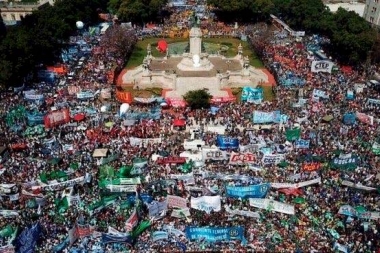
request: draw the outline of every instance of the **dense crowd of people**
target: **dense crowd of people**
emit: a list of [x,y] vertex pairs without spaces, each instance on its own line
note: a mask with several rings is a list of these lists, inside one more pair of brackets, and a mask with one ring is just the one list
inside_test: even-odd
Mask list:
[[[279,82],[275,89],[275,99],[258,104],[244,103],[213,104],[212,108],[193,111],[187,108],[161,108],[159,103],[133,103],[124,111],[119,111],[120,104],[109,96],[114,88],[110,74],[115,60],[112,55],[96,53],[102,36],[85,34],[71,39],[73,44],[83,40],[93,50],[85,54],[75,51],[71,70],[59,77],[59,86],[47,86],[42,90],[9,92],[1,94],[2,114],[0,143],[4,146],[1,152],[0,252],[69,252],[197,252],[204,251],[229,252],[380,252],[379,236],[380,218],[378,187],[380,183],[379,164],[380,145],[377,114],[380,107],[380,96],[375,82],[369,82],[366,72],[339,65],[334,71],[312,71],[312,62],[320,60],[308,50],[312,46],[322,48],[326,40],[317,36],[307,36],[300,40],[273,32],[269,38],[265,32],[265,40],[258,37],[252,42],[262,53],[264,62],[271,67]],[[159,119],[141,117],[153,111],[161,114]],[[174,126],[173,122],[180,117],[186,123],[184,128]],[[36,115],[44,115],[44,120],[35,120]],[[191,139],[200,142],[191,147]],[[261,118],[254,117],[260,112]]]

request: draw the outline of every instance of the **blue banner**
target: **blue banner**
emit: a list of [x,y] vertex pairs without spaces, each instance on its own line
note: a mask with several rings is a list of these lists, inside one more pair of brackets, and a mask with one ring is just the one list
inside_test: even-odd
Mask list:
[[261,111],[254,111],[253,116],[253,123],[259,123],[257,124],[264,123],[279,123],[281,120],[281,115],[280,111],[265,112]]
[[235,226],[233,227],[186,227],[185,231],[186,235],[186,237],[190,240],[197,240],[204,239],[204,240],[213,242],[218,241],[223,241],[240,240],[244,243],[246,243],[246,240],[244,236],[244,227],[240,226]]
[[347,90],[346,97],[347,100],[353,100],[354,98],[354,92],[351,90]]
[[212,115],[216,115],[216,114],[219,110],[221,108],[212,106],[210,109],[210,111]]
[[355,113],[346,113],[345,115],[344,113],[343,119],[343,123],[347,125],[351,125],[355,124],[356,120],[356,116]]
[[33,112],[29,113],[27,112],[26,114],[28,122],[28,125],[32,125],[31,126],[35,125],[44,124],[44,116],[46,116],[42,113],[37,112]]
[[[140,194],[141,200],[144,202],[142,203],[148,204],[152,202],[153,201],[153,197],[147,194]],[[135,194],[127,197],[128,201],[130,201],[132,204],[135,203],[136,199],[136,195]]]
[[16,239],[16,252],[29,253],[34,253],[35,251],[35,247],[41,233],[41,227],[39,223],[37,223],[28,228],[25,228],[21,233]]
[[216,143],[220,150],[231,149],[235,149],[239,148],[239,140],[236,138],[227,137],[223,135],[218,135],[217,138]]
[[239,198],[262,198],[266,196],[267,192],[270,188],[270,184],[266,183],[264,184],[245,186],[226,186],[226,192],[228,196],[228,197]]
[[263,90],[264,89],[260,88],[244,87],[242,91],[241,100],[241,101],[245,102],[249,102],[257,104],[259,104],[262,102],[263,98]]
[[102,236],[102,243],[106,244],[111,243],[124,243],[133,244],[133,240],[131,236],[127,235],[123,236],[120,235],[110,234],[103,233]]
[[310,144],[310,140],[307,140],[299,139],[295,141],[295,147],[298,149],[308,149]]

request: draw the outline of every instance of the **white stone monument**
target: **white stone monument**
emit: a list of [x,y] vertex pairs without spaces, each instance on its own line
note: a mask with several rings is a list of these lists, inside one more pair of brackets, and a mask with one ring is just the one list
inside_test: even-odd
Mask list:
[[190,53],[192,56],[201,54],[201,48],[202,38],[201,40],[202,34],[201,29],[197,27],[192,27],[190,31]]

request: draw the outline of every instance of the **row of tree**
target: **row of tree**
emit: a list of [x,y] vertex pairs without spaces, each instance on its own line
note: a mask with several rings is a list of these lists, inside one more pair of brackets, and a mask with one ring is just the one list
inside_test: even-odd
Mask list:
[[372,28],[365,20],[353,11],[347,11],[341,8],[336,13],[332,13],[323,3],[322,0],[223,0],[209,0],[208,2],[215,7],[219,18],[236,21],[266,21],[270,20],[270,14],[274,14],[286,22],[292,29],[305,31],[309,34],[318,34],[327,36],[331,41],[330,45],[326,49],[337,59],[343,63],[355,64],[359,64],[365,61],[371,52],[373,56],[377,56],[375,45],[378,39],[376,30]]
[[41,64],[54,64],[60,55],[61,50],[64,46],[70,35],[74,34],[76,30],[76,21],[80,20],[89,25],[99,22],[98,12],[107,7],[107,0],[93,0],[89,1],[83,0],[57,0],[54,6],[48,5],[23,18],[20,25],[8,28],[5,33],[1,33],[2,29],[0,26],[0,83],[3,87],[20,85],[26,75],[30,74],[35,67]]

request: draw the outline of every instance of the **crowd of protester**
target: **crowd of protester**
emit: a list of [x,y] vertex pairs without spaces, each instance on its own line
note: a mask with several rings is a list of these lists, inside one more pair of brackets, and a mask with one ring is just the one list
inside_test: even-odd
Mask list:
[[[133,103],[123,117],[118,110],[120,103],[96,90],[114,89],[109,73],[115,60],[110,54],[97,53],[99,35],[92,38],[85,35],[72,38],[74,43],[84,39],[92,50],[80,66],[76,68],[79,59],[73,60],[72,69],[60,77],[60,86],[45,88],[44,101],[36,103],[25,99],[23,92],[1,94],[2,114],[0,143],[5,147],[0,167],[1,179],[0,252],[28,252],[23,250],[33,248],[35,252],[203,252],[380,252],[379,237],[379,165],[378,128],[379,92],[364,71],[342,65],[330,73],[310,71],[312,62],[318,59],[308,51],[310,45],[318,46],[327,43],[323,38],[308,35],[301,40],[273,33],[264,39],[257,39],[252,42],[262,53],[265,64],[271,68],[279,81],[273,99],[259,104],[235,103],[213,105],[216,110],[205,109],[193,111],[187,108],[160,108],[160,119],[134,118],[131,124],[127,124],[129,112],[147,112],[161,105],[154,102],[150,104]],[[187,152],[195,155],[204,148],[219,146],[218,134],[207,130],[209,125],[225,128],[224,136],[238,140],[240,147],[227,148],[225,159],[194,161],[189,159],[181,164],[159,163],[156,156],[176,158]],[[280,202],[294,208],[294,213],[290,214],[277,209],[252,207],[249,198],[237,197],[227,193],[226,188],[282,183],[283,187],[267,189],[263,198]],[[23,112],[6,119],[13,109],[21,106],[27,110],[46,114],[66,108],[70,109],[71,119],[67,122],[44,128],[42,132],[24,133],[32,126]],[[242,237],[212,241],[212,233],[192,239],[187,230],[194,227],[222,228],[243,227]],[[286,120],[263,125],[252,122],[254,111],[271,112],[279,110]],[[209,197],[220,196],[221,210],[202,211],[202,207],[191,206],[191,201],[202,196]],[[132,191],[117,191],[121,184],[114,183],[116,189],[103,186],[105,181],[120,178],[138,178]],[[228,157],[235,153],[247,154],[243,147],[249,147],[255,161],[232,164]],[[190,138],[203,140],[205,145],[192,152],[185,151],[184,142]],[[296,148],[297,139],[287,139],[288,130],[300,129],[299,138],[310,143],[307,147]],[[177,208],[167,205],[167,196],[175,196],[186,200],[186,207]],[[173,121],[181,116],[186,122],[185,130],[173,127]],[[91,90],[94,98],[80,99],[75,95],[82,90]],[[283,155],[281,160],[265,164],[263,157],[270,155]],[[102,158],[95,156],[94,151],[101,149],[109,150]],[[333,163],[337,159],[343,161],[350,160],[350,167]],[[159,214],[153,212],[153,204],[163,207]],[[296,185],[317,179],[321,180],[302,187]],[[157,231],[166,231],[163,238],[155,237]],[[280,80],[299,80],[299,82],[281,84]],[[76,120],[76,114],[84,114],[85,118]],[[219,30],[216,22],[207,28],[215,27]],[[340,209],[349,206],[347,213]],[[125,172],[130,167],[133,171]]]

